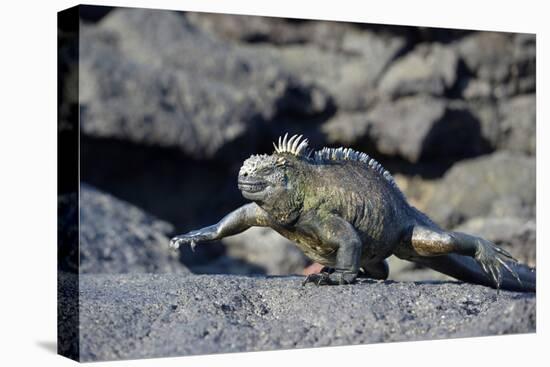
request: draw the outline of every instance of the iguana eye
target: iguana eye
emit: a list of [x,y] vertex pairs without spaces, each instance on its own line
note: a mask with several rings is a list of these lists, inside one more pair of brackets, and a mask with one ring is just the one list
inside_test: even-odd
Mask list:
[[271,167],[264,167],[258,170],[259,175],[260,174],[265,175],[271,174],[273,172],[273,168]]

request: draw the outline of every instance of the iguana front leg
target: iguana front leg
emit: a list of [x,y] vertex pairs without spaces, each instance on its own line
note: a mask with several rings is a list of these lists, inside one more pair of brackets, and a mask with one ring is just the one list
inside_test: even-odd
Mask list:
[[255,203],[251,203],[243,206],[230,213],[223,218],[216,224],[176,236],[170,240],[170,247],[177,250],[183,244],[189,244],[193,250],[197,243],[216,240],[229,236],[237,234],[242,232],[253,226],[269,226],[269,218],[267,213]]
[[353,283],[357,277],[359,271],[362,243],[356,231],[351,224],[336,215],[333,215],[311,228],[317,237],[323,244],[323,246],[334,247],[336,250],[336,260],[333,272],[323,271],[317,274],[311,274],[307,276],[303,283],[304,284],[311,282],[320,285],[325,285],[348,284]]

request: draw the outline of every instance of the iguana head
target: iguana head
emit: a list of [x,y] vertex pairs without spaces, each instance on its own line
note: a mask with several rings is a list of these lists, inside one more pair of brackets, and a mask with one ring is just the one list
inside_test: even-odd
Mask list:
[[282,164],[277,162],[277,158],[273,155],[267,155],[253,155],[244,162],[239,172],[238,185],[244,197],[250,200],[263,202],[272,197],[274,198],[278,197],[280,193],[286,190],[286,186],[287,180],[285,170]]
[[294,136],[287,140],[288,134],[283,138],[279,138],[279,144],[275,146],[275,152],[271,155],[253,155],[244,162],[239,172],[238,181],[238,186],[245,198],[256,202],[265,209],[269,210],[274,208],[289,211],[297,210],[296,206],[301,205],[301,201],[296,199],[300,193],[300,183],[298,178],[302,176],[299,170],[299,157],[307,157],[307,139],[301,141],[301,136]]

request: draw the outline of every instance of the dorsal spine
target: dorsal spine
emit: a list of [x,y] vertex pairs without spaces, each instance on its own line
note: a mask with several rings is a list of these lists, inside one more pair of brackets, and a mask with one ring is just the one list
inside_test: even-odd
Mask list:
[[314,162],[319,164],[337,161],[355,161],[363,163],[368,167],[380,175],[387,181],[402,195],[403,195],[389,171],[385,170],[381,164],[373,158],[371,158],[368,154],[356,151],[350,148],[329,148],[325,147],[320,150],[315,152],[313,156]]

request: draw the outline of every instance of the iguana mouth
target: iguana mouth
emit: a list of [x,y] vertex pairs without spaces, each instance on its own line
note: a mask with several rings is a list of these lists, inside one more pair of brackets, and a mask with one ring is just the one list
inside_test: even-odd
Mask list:
[[251,181],[239,180],[238,182],[238,186],[241,191],[249,192],[250,193],[254,193],[259,192],[265,189],[267,185],[265,182],[259,181]]

